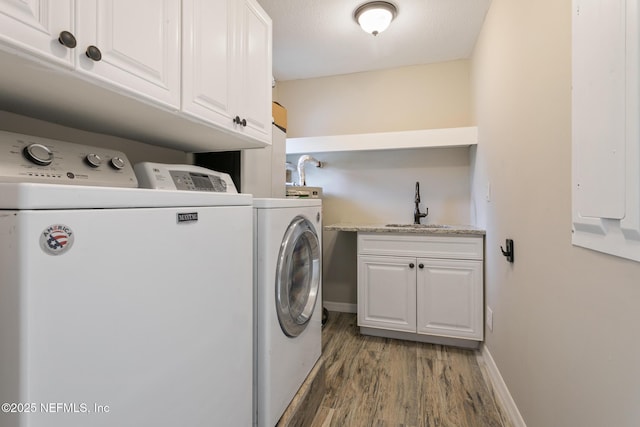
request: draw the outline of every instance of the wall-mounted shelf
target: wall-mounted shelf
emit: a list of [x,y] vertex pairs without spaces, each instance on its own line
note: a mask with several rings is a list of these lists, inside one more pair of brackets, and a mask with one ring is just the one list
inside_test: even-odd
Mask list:
[[350,151],[379,150],[405,149],[414,148],[439,147],[454,147],[476,145],[478,140],[477,127],[452,128],[388,132],[360,134],[292,138],[287,138],[286,149],[287,154],[293,154]]

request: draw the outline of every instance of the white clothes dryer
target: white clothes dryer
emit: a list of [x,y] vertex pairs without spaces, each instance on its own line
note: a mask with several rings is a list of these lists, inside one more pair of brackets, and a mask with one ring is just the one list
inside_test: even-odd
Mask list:
[[259,427],[274,427],[321,355],[321,271],[322,202],[318,199],[254,199],[254,273],[256,316],[256,343],[255,396],[256,422]]

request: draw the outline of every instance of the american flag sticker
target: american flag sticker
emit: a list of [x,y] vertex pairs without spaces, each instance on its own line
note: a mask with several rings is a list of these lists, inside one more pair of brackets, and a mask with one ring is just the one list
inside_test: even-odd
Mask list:
[[74,240],[74,233],[68,226],[61,224],[56,224],[48,227],[41,233],[40,240],[40,246],[44,252],[50,255],[60,255],[65,253],[73,246]]

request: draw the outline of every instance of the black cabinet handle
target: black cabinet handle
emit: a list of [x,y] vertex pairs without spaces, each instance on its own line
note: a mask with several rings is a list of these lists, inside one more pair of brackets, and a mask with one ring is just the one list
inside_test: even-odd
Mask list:
[[415,266],[414,263],[410,263],[409,266],[412,270]]
[[67,31],[61,31],[58,39],[59,43],[68,48],[75,48],[77,44],[76,38],[75,37],[71,32]]
[[241,120],[239,116],[236,116],[233,120],[234,123],[236,124],[240,124],[241,122]]
[[246,127],[247,123],[246,119],[242,119],[238,116],[236,116],[233,120],[234,123],[240,125],[241,125],[244,127]]
[[421,263],[417,266],[421,269],[425,268],[424,267],[424,264],[422,263]]
[[85,53],[87,57],[96,62],[100,61],[102,59],[102,55],[101,52],[98,47],[92,45],[87,48],[87,49]]

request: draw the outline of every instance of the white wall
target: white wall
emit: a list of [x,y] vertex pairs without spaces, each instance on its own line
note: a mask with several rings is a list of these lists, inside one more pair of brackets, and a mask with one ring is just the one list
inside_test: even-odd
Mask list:
[[[470,185],[469,148],[459,148],[436,148],[378,151],[365,151],[341,153],[318,153],[313,156],[323,163],[323,168],[317,168],[308,163],[305,169],[307,185],[322,187],[324,195],[323,208],[325,225],[340,223],[380,224],[413,222],[415,183],[420,181],[421,213],[429,207],[429,214],[422,223],[469,224]],[[328,231],[323,234],[323,288],[325,301],[356,304],[356,233]],[[288,160],[297,165],[298,155],[288,155]]]
[[[469,60],[443,63],[305,80],[278,82],[273,97],[288,109],[288,137],[363,133],[470,126],[470,99]],[[423,206],[429,207],[429,216],[422,222],[464,224],[470,223],[469,148],[422,149],[311,154],[326,165],[319,170],[309,164],[306,169],[306,185],[324,187],[324,225],[341,222],[382,224],[413,221],[415,181],[420,181]],[[323,289],[325,301],[356,304],[356,233],[325,232],[323,236]],[[296,165],[299,155],[288,155],[286,159]]]
[[76,129],[0,110],[0,130],[2,130],[36,136],[45,137],[81,144],[118,150],[124,152],[133,164],[143,161],[149,161],[163,163],[189,163],[187,154],[181,151],[158,147],[135,141],[103,134],[94,133]]
[[274,100],[279,102],[287,109],[288,117],[287,137],[301,137],[425,129],[470,126],[470,98],[469,61],[462,60],[442,63],[311,79],[278,82],[274,94]]
[[[486,302],[494,311],[494,331],[486,333],[486,343],[528,427],[630,427],[640,425],[640,308],[640,264],[571,246],[571,0],[493,0],[472,60],[473,109],[479,130],[479,145],[473,154],[472,209],[480,225],[486,226]],[[508,264],[498,250],[507,236],[515,241],[515,264]],[[488,204],[484,199],[486,182],[491,182],[492,200]]]

